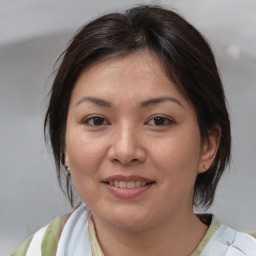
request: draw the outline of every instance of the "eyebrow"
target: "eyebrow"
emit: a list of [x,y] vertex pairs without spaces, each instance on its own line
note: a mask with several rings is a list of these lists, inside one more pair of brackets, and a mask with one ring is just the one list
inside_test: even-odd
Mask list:
[[102,99],[97,98],[93,97],[82,97],[76,104],[75,106],[77,106],[84,102],[87,102],[85,101],[91,102],[97,105],[105,107],[112,107],[112,104],[109,102]]
[[[180,101],[173,97],[160,97],[158,98],[154,98],[143,101],[140,103],[140,107],[143,108],[153,105],[168,101],[175,103],[184,108],[184,107]],[[95,104],[99,106],[108,107],[110,108],[113,107],[113,104],[105,100],[94,97],[82,97],[76,104],[75,106],[77,106],[84,102],[90,102]]]
[[181,102],[177,99],[173,97],[161,97],[157,98],[154,98],[144,101],[140,103],[140,107],[145,107],[157,104],[168,101],[175,103],[184,108],[184,107]]

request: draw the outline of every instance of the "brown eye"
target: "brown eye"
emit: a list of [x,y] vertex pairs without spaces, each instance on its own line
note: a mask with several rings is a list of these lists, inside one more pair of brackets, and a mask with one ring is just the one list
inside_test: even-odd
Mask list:
[[86,119],[84,123],[91,126],[98,126],[107,125],[108,123],[105,119],[99,116],[94,116],[92,117],[91,117],[87,119]]
[[152,120],[154,120],[154,124],[157,125],[164,125],[166,121],[166,118],[161,117],[157,117]]
[[149,120],[148,124],[150,125],[157,126],[164,126],[168,125],[172,123],[172,122],[173,121],[168,118],[161,116],[157,116]]

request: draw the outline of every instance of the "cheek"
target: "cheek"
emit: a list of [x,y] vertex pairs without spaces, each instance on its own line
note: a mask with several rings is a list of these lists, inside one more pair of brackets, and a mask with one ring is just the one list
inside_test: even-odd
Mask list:
[[74,186],[77,192],[84,202],[89,203],[88,200],[96,200],[97,193],[97,187],[99,183],[99,170],[101,166],[104,161],[105,154],[104,152],[106,147],[102,140],[98,140],[89,136],[85,136],[83,132],[76,132],[74,131],[67,133],[66,140],[66,152],[69,159],[70,172]]
[[187,184],[190,186],[194,183],[197,173],[200,160],[200,136],[196,130],[193,134],[181,132],[182,136],[180,136],[177,132],[175,136],[166,138],[159,142],[154,144],[153,150],[151,154],[155,165],[157,165],[157,169],[161,172],[161,178],[177,187],[179,183],[181,188],[183,185]]
[[93,171],[93,166],[97,164],[100,164],[100,160],[104,157],[103,153],[105,149],[104,148],[104,141],[95,139],[89,136],[87,136],[82,132],[74,132],[68,134],[66,140],[66,149],[69,160],[70,166],[74,171],[82,169],[85,172],[89,171]]
[[188,164],[192,164],[191,168],[193,168],[193,164],[199,163],[200,157],[200,139],[195,132],[194,139],[190,136],[175,136],[159,140],[156,144],[156,140],[153,147],[151,146],[153,153],[160,162],[166,163],[171,165],[175,165],[182,166]]
[[70,170],[72,181],[77,192],[80,197],[86,204],[90,205],[94,201],[98,200],[98,191],[97,187],[99,183],[99,176],[98,171],[102,162],[103,157],[101,152],[102,150],[102,145],[99,143],[93,143],[87,138],[83,138],[83,136],[68,136],[66,144],[67,153],[69,158]]

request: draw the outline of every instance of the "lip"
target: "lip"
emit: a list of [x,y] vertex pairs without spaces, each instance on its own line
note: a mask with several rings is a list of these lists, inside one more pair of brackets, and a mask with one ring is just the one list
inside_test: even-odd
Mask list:
[[132,181],[139,181],[143,182],[143,181],[147,183],[152,183],[156,181],[152,180],[151,180],[147,178],[141,176],[133,175],[128,176],[120,175],[114,175],[110,176],[102,180],[103,183],[104,181],[104,183],[117,180],[118,181],[123,181],[127,182]]
[[117,197],[119,198],[126,199],[131,199],[137,197],[145,192],[151,188],[151,186],[155,184],[156,183],[151,183],[147,184],[144,186],[137,187],[133,188],[119,188],[112,186],[107,183],[103,183],[109,191]]
[[[155,183],[155,181],[141,176],[133,175],[128,176],[120,175],[112,175],[103,180],[102,183],[110,193],[119,198],[124,199],[130,199],[135,198],[141,195],[151,188]],[[121,188],[112,186],[108,183],[111,181],[123,181],[127,182],[132,181],[137,181],[144,182],[147,184],[146,185],[138,187],[132,188]]]

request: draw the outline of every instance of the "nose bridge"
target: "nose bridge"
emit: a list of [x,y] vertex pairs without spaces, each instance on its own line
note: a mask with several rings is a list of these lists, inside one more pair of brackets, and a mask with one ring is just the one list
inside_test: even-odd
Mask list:
[[110,150],[110,155],[112,160],[116,160],[124,164],[128,164],[133,161],[142,161],[144,158],[144,153],[141,145],[137,127],[134,125],[128,123],[128,122],[124,122],[121,124],[115,129],[113,138],[112,142],[112,146]]
[[136,144],[135,137],[136,132],[135,134],[136,127],[133,126],[125,122],[122,124],[116,129],[113,144],[114,142],[114,146],[120,153],[127,154],[132,154],[134,151],[136,147],[135,142]]

